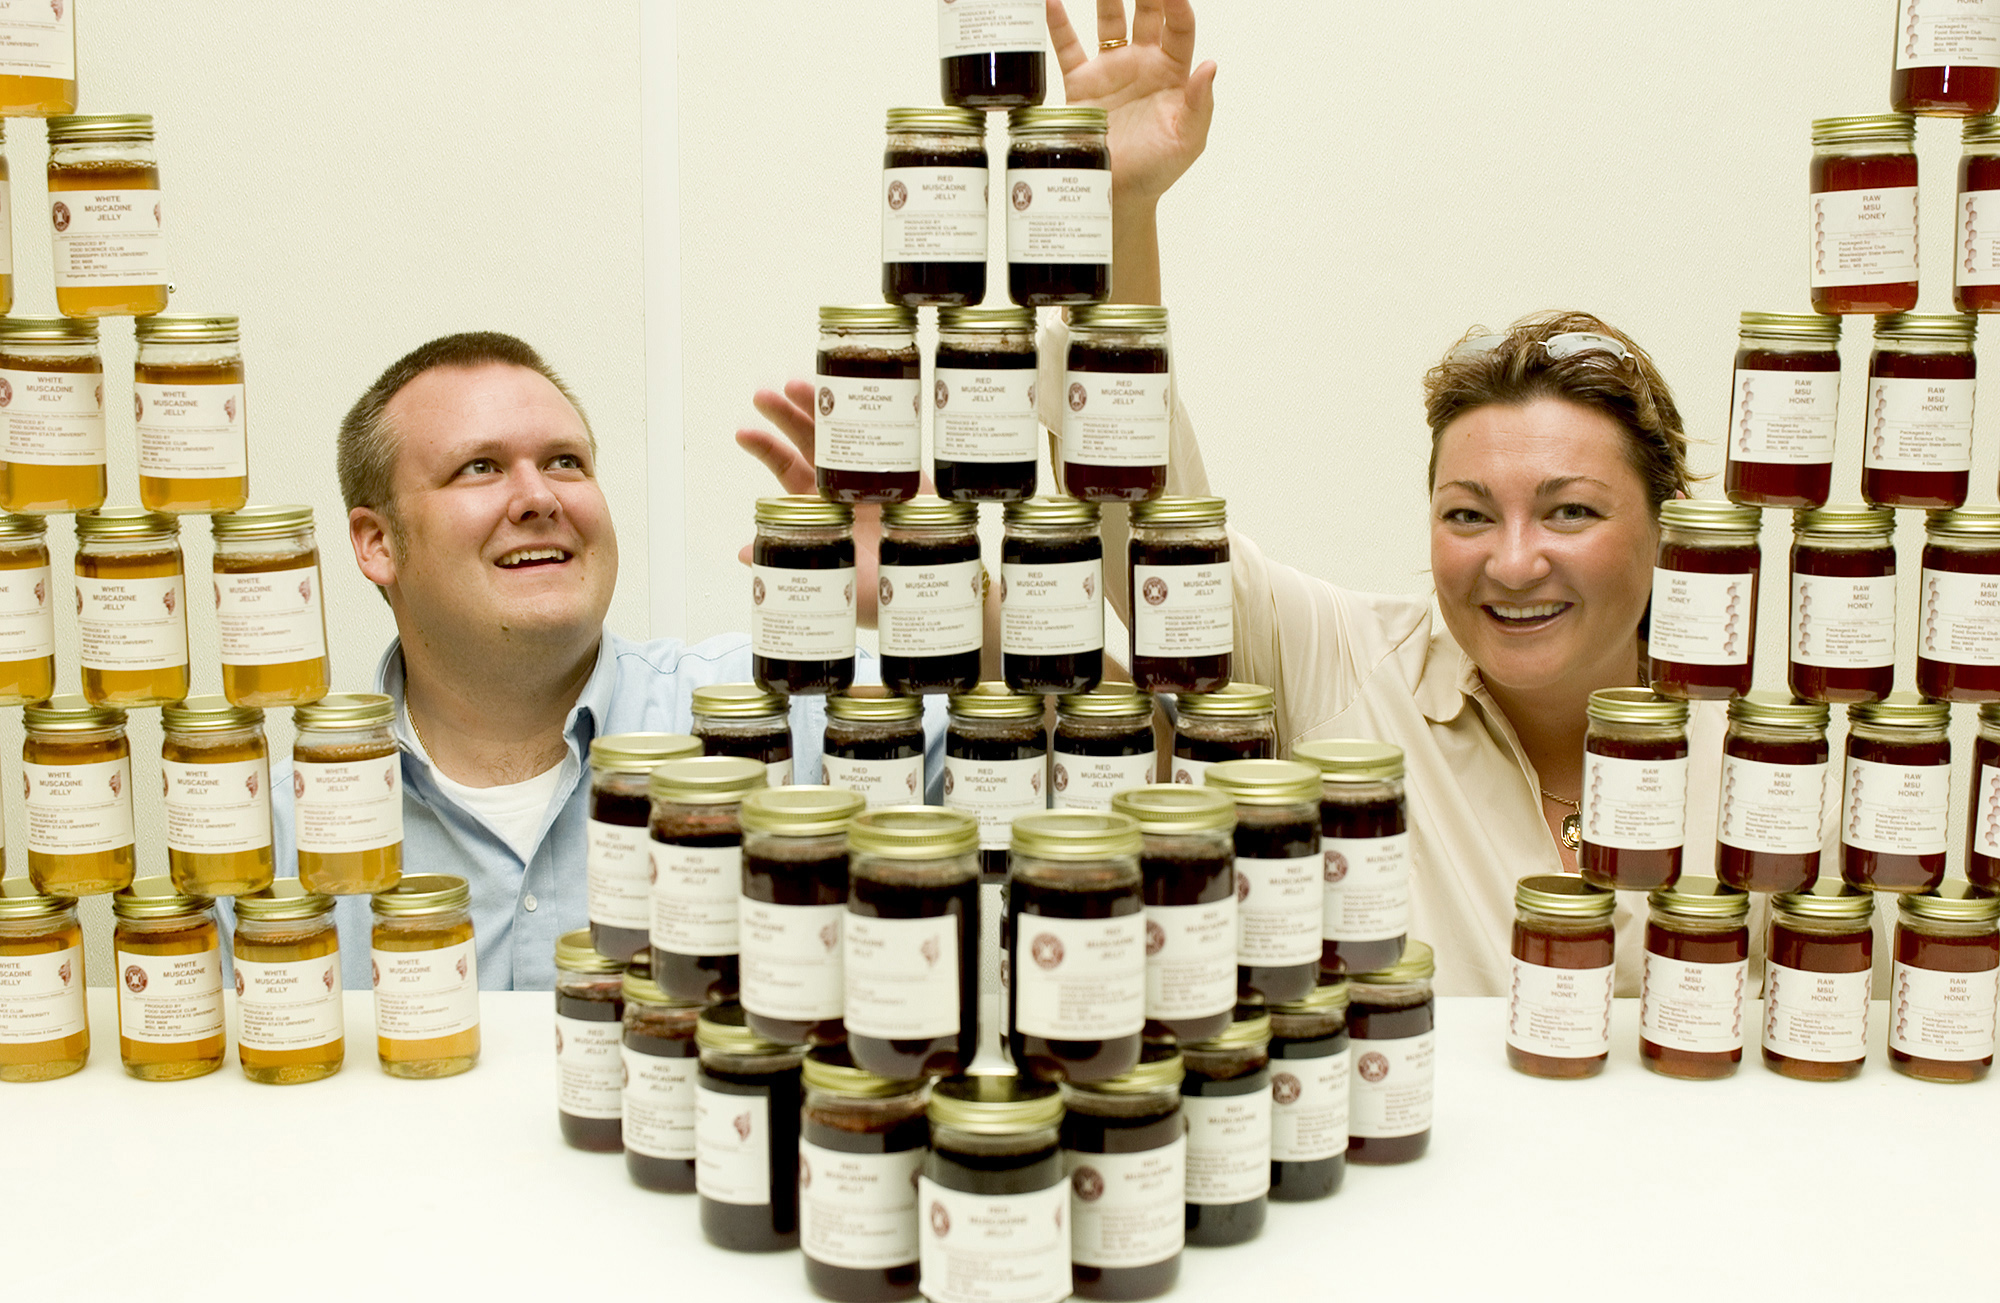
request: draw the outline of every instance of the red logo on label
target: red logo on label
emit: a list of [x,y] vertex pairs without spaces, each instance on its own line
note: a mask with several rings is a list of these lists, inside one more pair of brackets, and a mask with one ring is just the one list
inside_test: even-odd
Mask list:
[[295,800],[302,800],[305,789],[305,781],[303,775],[295,771],[293,777],[293,783]]
[[1390,1065],[1385,1056],[1378,1052],[1370,1051],[1361,1056],[1356,1065],[1356,1071],[1368,1083],[1379,1083],[1389,1075]]
[[1068,778],[1066,767],[1060,762],[1056,762],[1053,766],[1053,775],[1052,782],[1055,791],[1060,792],[1065,791],[1068,785]]
[[951,768],[947,767],[944,772],[942,780],[942,790],[944,795],[948,797],[952,795],[955,789],[955,777],[954,772]]
[[949,399],[949,389],[945,381],[940,379],[935,382],[934,389],[934,406],[941,411],[947,406]]
[[560,1056],[564,1047],[564,1038],[559,1024],[555,1029],[555,1049],[558,1056]]
[[1072,411],[1081,411],[1087,404],[1087,392],[1080,382],[1071,384],[1068,391],[1068,403]]
[[237,969],[234,974],[234,983],[237,995],[241,998],[244,994],[245,990],[245,980],[241,970]]
[[839,945],[839,926],[837,922],[830,922],[819,931],[819,938],[822,942],[823,948],[831,952]]
[[257,774],[253,773],[246,776],[245,785],[248,793],[253,799],[257,796],[260,786],[260,780]]
[[143,422],[144,418],[144,408],[143,397],[135,392],[134,398],[135,416],[135,420]]
[[1279,1105],[1288,1105],[1297,1102],[1302,1093],[1302,1084],[1299,1078],[1290,1073],[1280,1072],[1272,1078],[1273,1101]]
[[1036,965],[1046,971],[1051,971],[1060,966],[1064,957],[1064,948],[1060,940],[1052,934],[1043,933],[1035,936],[1031,943],[1031,955]]
[[71,214],[66,204],[60,201],[55,201],[52,207],[52,218],[55,230],[59,233],[66,231],[71,223]]
[[801,1190],[809,1189],[813,1181],[810,1165],[806,1157],[802,1154],[799,1159],[798,1174],[798,1182]]
[[1323,872],[1324,882],[1328,884],[1339,884],[1347,875],[1349,866],[1342,853],[1335,850],[1327,850],[1324,854],[1324,868]]
[[732,1126],[742,1141],[748,1141],[752,1131],[752,1115],[746,1112],[732,1119]]
[[883,575],[878,580],[878,604],[884,606],[892,603],[894,592],[893,584],[887,576]]
[[1248,876],[1239,871],[1236,875],[1236,894],[1239,901],[1246,900],[1251,890],[1251,886]]
[[818,409],[821,416],[830,415],[834,408],[834,397],[830,388],[823,386],[819,389],[818,398]]
[[933,1201],[928,1214],[928,1221],[933,1234],[940,1238],[946,1237],[949,1233],[951,1225],[951,1218],[941,1202]]
[[1033,189],[1027,182],[1018,182],[1012,187],[1011,196],[1012,204],[1015,210],[1024,212],[1031,206],[1033,199]]
[[908,191],[903,182],[897,180],[891,182],[887,192],[887,204],[892,211],[899,210],[908,200]]
[[1151,957],[1159,953],[1164,947],[1166,940],[1166,935],[1163,928],[1155,921],[1148,919],[1146,923],[1146,955]]
[[764,602],[766,595],[766,589],[761,577],[753,577],[752,595],[753,605],[760,605]]
[[933,936],[925,939],[920,946],[920,954],[926,963],[927,967],[934,967],[941,954],[941,948],[939,940]]
[[1149,605],[1158,606],[1166,600],[1168,595],[1168,589],[1164,580],[1156,576],[1147,579],[1142,587],[1142,596]]
[[123,974],[123,979],[127,989],[136,995],[144,992],[148,984],[148,979],[144,970],[139,965],[128,965]]
[[1079,1166],[1072,1175],[1072,1190],[1076,1197],[1086,1202],[1094,1202],[1104,1194],[1105,1184],[1102,1177],[1095,1169],[1085,1166]]

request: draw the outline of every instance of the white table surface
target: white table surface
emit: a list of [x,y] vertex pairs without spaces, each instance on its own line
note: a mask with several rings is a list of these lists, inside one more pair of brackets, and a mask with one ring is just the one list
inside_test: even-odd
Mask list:
[[[708,1247],[699,1234],[695,1196],[651,1193],[628,1183],[621,1156],[579,1153],[560,1141],[554,1096],[551,995],[485,992],[482,1063],[470,1073],[436,1082],[388,1079],[374,1065],[370,997],[347,995],[348,1062],[332,1080],[287,1088],[249,1084],[234,1061],[195,1081],[150,1084],[126,1078],[118,1062],[113,992],[91,990],[92,1058],[84,1072],[50,1083],[0,1085],[0,1300],[422,1298],[647,1300],[664,1303],[810,1298],[798,1254],[738,1255]],[[1956,1286],[1964,1299],[2000,1297],[1993,1214],[2000,1205],[2000,1079],[1958,1087],[1912,1082],[1886,1067],[1879,1005],[1870,1064],[1855,1082],[1813,1085],[1776,1077],[1750,1055],[1734,1079],[1701,1084],[1665,1080],[1639,1066],[1636,1001],[1617,1001],[1612,1059],[1603,1076],[1582,1083],[1530,1080],[1505,1066],[1501,999],[1440,1001],[1436,1123],[1428,1157],[1397,1168],[1350,1167],[1342,1191],[1319,1204],[1273,1204],[1263,1237],[1246,1247],[1188,1250],[1176,1297],[1395,1301],[1417,1298],[1915,1298]]]

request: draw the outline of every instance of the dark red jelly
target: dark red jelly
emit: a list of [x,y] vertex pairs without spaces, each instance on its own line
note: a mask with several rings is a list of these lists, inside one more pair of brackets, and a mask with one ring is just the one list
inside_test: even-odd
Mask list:
[[[1383,796],[1356,800],[1323,798],[1320,807],[1320,826],[1323,839],[1373,839],[1402,835],[1408,831],[1406,801],[1400,797]],[[1319,966],[1322,981],[1341,975],[1376,971],[1393,965],[1403,954],[1407,933],[1387,938],[1352,940],[1323,936]],[[1339,886],[1329,875],[1327,890],[1332,894]]]
[[[1683,932],[1649,919],[1645,934],[1645,948],[1648,953],[1690,964],[1734,964],[1748,959],[1748,929],[1742,923],[1731,929],[1709,932]],[[1733,1075],[1743,1055],[1740,1043],[1733,1049],[1706,1051],[1688,1050],[1659,1044],[1647,1038],[1641,1030],[1640,1053],[1642,1063],[1665,1076],[1694,1080],[1718,1079]]]
[[951,918],[957,930],[958,1030],[952,1034],[916,1039],[890,1039],[847,1032],[847,1047],[856,1067],[891,1080],[911,1080],[925,1076],[945,1076],[963,1072],[970,1064],[978,1047],[979,951],[979,882],[975,877],[952,883],[881,880],[856,874],[850,878],[848,912],[860,916],[898,919]]
[[[896,349],[849,343],[817,352],[817,374],[821,377],[914,381],[921,378],[921,359],[914,342]],[[818,492],[830,501],[845,503],[886,502],[900,501],[917,496],[921,474],[914,455],[907,470],[848,470],[820,464],[817,469]],[[910,427],[914,431],[920,416],[914,408],[910,411]]]
[[[1951,547],[1932,540],[1925,542],[1921,562],[1925,577],[1921,593],[1915,684],[1920,695],[1942,701],[1979,702],[2000,700],[2000,665],[1975,663],[1992,657],[1992,649],[2000,640],[2000,547]],[[1964,602],[1942,602],[1929,572],[1945,575],[1989,576],[1966,611]],[[1952,659],[1954,647],[1963,646],[1963,659]],[[1958,605],[1958,610],[1940,609]]]
[[[1302,1098],[1297,1079],[1325,1075],[1329,1060],[1350,1058],[1350,1043],[1343,1013],[1293,1014],[1274,1012],[1272,1016],[1274,1035],[1270,1047],[1274,1097],[1274,1143],[1269,1199],[1280,1202],[1309,1202],[1336,1194],[1343,1181],[1346,1164],[1346,1149],[1321,1158],[1288,1159],[1280,1157],[1276,1126],[1278,1111]],[[1346,1104],[1344,1093],[1338,1104],[1340,1116],[1345,1118]],[[1296,1129],[1303,1134],[1311,1124],[1302,1122]],[[1343,1125],[1334,1134],[1345,1132]]]
[[[1850,885],[1884,892],[1918,892],[1935,890],[1945,879],[1947,856],[1943,850],[1915,854],[1865,848],[1851,844],[1847,839],[1854,821],[1854,776],[1850,772],[1845,778],[1847,790],[1843,802],[1842,879]],[[1846,752],[1848,758],[1904,767],[1935,767],[1948,773],[1951,760],[1950,740],[1891,742],[1849,733]],[[1877,792],[1870,797],[1873,802],[1885,802],[1892,798]]]
[[[1213,834],[1182,837],[1150,836],[1141,857],[1144,901],[1149,907],[1181,907],[1227,900],[1236,892],[1232,853],[1220,830]],[[1145,1034],[1155,1038],[1169,1038],[1182,1043],[1209,1039],[1224,1032],[1232,1021],[1233,1001],[1210,1015],[1163,1018],[1149,1016]]]
[[[1364,1059],[1372,1042],[1408,1039],[1435,1032],[1435,1000],[1427,992],[1420,1000],[1390,1002],[1364,984],[1351,986],[1352,997],[1348,1012],[1348,1029],[1357,1072],[1365,1071]],[[1370,1165],[1388,1165],[1418,1160],[1426,1154],[1432,1128],[1428,1125],[1422,1130],[1408,1135],[1379,1137],[1351,1134],[1347,1156],[1349,1162]]]
[[[1016,692],[1071,693],[1091,691],[1103,678],[1102,616],[1098,614],[1099,639],[1096,648],[1072,652],[1041,652],[1024,649],[1033,645],[1030,634],[1011,645],[1003,638],[1002,671],[1008,687]],[[1094,531],[1080,538],[1024,538],[1010,532],[1003,539],[1003,626],[1007,623],[1005,613],[1007,594],[1004,576],[1006,566],[1038,568],[1093,561],[1102,566],[1103,542]],[[1096,600],[1101,602],[1101,568],[1096,583]]]
[[[1830,493],[1832,462],[1784,463],[1749,460],[1739,456],[1737,431],[1733,428],[1726,442],[1727,454],[1724,484],[1725,494],[1732,502],[1763,507],[1819,507],[1827,501]],[[1745,346],[1738,349],[1734,363],[1736,372],[1755,371],[1839,373],[1840,363],[1837,348],[1829,347],[1822,351],[1785,351]],[[1740,421],[1745,415],[1740,411],[1735,414]],[[1737,389],[1740,403],[1741,381]]]
[[[1295,812],[1290,806],[1239,805],[1234,840],[1240,920],[1243,916],[1247,887],[1256,874],[1254,865],[1246,868],[1244,861],[1294,859],[1319,856],[1320,822],[1316,811]],[[1319,962],[1316,956],[1301,963],[1277,965],[1261,963],[1238,964],[1239,996],[1245,999],[1275,1004],[1303,999],[1319,984]],[[1317,894],[1310,910],[1316,921],[1322,914]]]
[[[1989,795],[1987,775],[1990,769],[2000,776],[2000,738],[1992,737],[1983,726],[1975,744],[1973,778],[1970,786],[1965,877],[1975,885],[1989,889],[2000,889],[2000,785]],[[1982,726],[1988,723],[1982,711]]]
[[1046,91],[1045,57],[1043,51],[1012,51],[959,55],[941,59],[942,100],[947,105],[985,110],[1003,110],[1042,104]]
[[[559,1109],[559,1127],[564,1140],[572,1147],[586,1151],[616,1153],[623,1149],[621,1118],[582,1118]],[[622,998],[592,999],[558,990],[556,994],[556,1012],[558,1016],[585,1021],[620,1023],[622,1019]]]
[[[1146,465],[1103,465],[1069,459],[1074,455],[1065,438],[1061,474],[1065,493],[1082,500],[1100,502],[1137,502],[1158,497],[1166,488],[1167,461]],[[1085,341],[1072,337],[1068,351],[1067,372],[1121,375],[1167,375],[1170,370],[1169,353],[1166,347],[1153,343],[1122,344],[1106,341]],[[1154,420],[1154,416],[1146,413],[1141,419]]]
[[[1814,974],[1869,973],[1872,968],[1874,932],[1865,917],[1838,931],[1818,931],[1774,909],[1770,926],[1769,965]],[[1772,1070],[1784,1076],[1807,1081],[1839,1081],[1857,1076],[1865,1063],[1865,1053],[1859,1053],[1851,1060],[1831,1062],[1773,1052],[1767,1043],[1760,1049],[1763,1062]],[[1766,1002],[1774,998],[1767,986],[1775,978],[1767,978]]]
[[[1133,621],[1130,669],[1135,687],[1142,692],[1205,693],[1219,689],[1231,682],[1233,652],[1176,656],[1143,653],[1141,649],[1136,614]],[[1230,560],[1229,544],[1225,537],[1174,539],[1155,537],[1141,538],[1136,532],[1129,544],[1129,562],[1134,571],[1141,566],[1226,567]],[[1141,592],[1135,574],[1128,597],[1131,611],[1139,612],[1142,603],[1158,600],[1173,601],[1173,596]]]
[[[1267,1123],[1271,1074],[1267,1051],[1238,1049],[1212,1055],[1183,1047],[1188,1069],[1182,1083],[1183,1109],[1190,1114],[1189,1161],[1189,1200],[1186,1205],[1186,1242],[1191,1245],[1223,1246],[1247,1243],[1261,1234],[1268,1213],[1268,1192],[1232,1202],[1195,1202],[1199,1171],[1204,1165],[1196,1115],[1203,1101],[1262,1095]],[[1268,1164],[1268,1143],[1262,1161]]]
[[[1879,436],[1880,404],[1871,389],[1868,433],[1861,480],[1861,494],[1868,503],[1882,506],[1933,509],[1963,506],[1969,493],[1970,469],[1930,470],[1884,468],[1873,465]],[[1958,381],[1975,380],[1976,364],[1968,343],[1963,353],[1895,353],[1887,343],[1879,346],[1870,360],[1870,378]]]
[[[1017,958],[1015,979],[1007,984],[1009,1051],[1019,1073],[1043,1081],[1101,1081],[1129,1071],[1137,1064],[1142,1041],[1141,1032],[1099,1039],[1065,1040],[1022,1032],[1018,1014],[1020,984]],[[1028,880],[1016,874],[1007,884],[1007,937],[1023,938],[1038,917],[1077,919],[1109,919],[1143,912],[1142,892],[1136,884],[1068,889]]]
[[[951,398],[934,414],[934,477],[937,495],[948,500],[975,502],[1001,502],[1025,500],[1034,496],[1038,488],[1037,449],[1029,446],[1023,459],[1006,461],[969,461],[948,455],[949,433],[943,429]],[[975,344],[947,343],[942,338],[935,349],[935,367],[938,372],[958,370],[969,372],[1035,372],[1038,360],[1031,332],[1027,334],[1024,346],[1012,346],[1001,340],[981,340]]]
[[[1032,718],[983,718],[971,723],[954,717],[946,735],[946,756],[950,759],[978,763],[1012,763],[1045,759],[1047,755],[1047,738],[1039,715]],[[982,876],[988,881],[998,881],[1007,874],[1007,846],[982,844],[979,855]],[[977,818],[980,812],[975,806],[955,802],[948,791],[945,802],[947,808],[962,809]],[[1036,793],[1043,791],[1038,783]]]
[[[1648,675],[1654,691],[1660,695],[1686,699],[1724,699],[1747,694],[1753,685],[1758,576],[1761,566],[1760,548],[1754,543],[1740,545],[1713,543],[1692,544],[1662,539],[1655,570],[1693,574],[1743,576],[1745,590],[1725,599],[1731,609],[1699,612],[1706,619],[1731,621],[1726,654],[1741,658],[1726,664],[1705,664],[1671,660],[1662,655],[1658,638],[1650,644]],[[1662,633],[1669,615],[1657,605],[1652,613],[1654,631]],[[1662,584],[1656,580],[1655,591],[1658,595]]]
[[[1023,252],[1009,248],[1009,295],[1012,302],[1025,307],[1063,306],[1102,302],[1110,296],[1112,267],[1109,262],[1055,262],[1029,261]],[[1023,169],[1095,172],[1108,179],[1110,167],[1109,149],[1103,143],[1017,137],[1011,138],[1006,163],[1008,170]]]
[[[1750,848],[1733,844],[1718,834],[1716,853],[1716,877],[1728,886],[1747,892],[1794,892],[1808,889],[1819,878],[1822,850],[1792,852]],[[1827,765],[1831,749],[1824,737],[1809,740],[1787,741],[1745,738],[1733,732],[1725,739],[1724,754],[1765,764],[1802,767]],[[1727,803],[1731,794],[1725,790],[1722,799]]]
[[[653,945],[650,949],[652,979],[670,999],[708,1004],[735,998],[740,983],[738,954],[685,954]],[[711,813],[698,807],[682,807],[683,812],[664,812],[652,829],[652,840],[663,845],[702,849],[716,849],[740,846],[742,838],[736,824],[734,807],[718,807]]]
[[[1835,666],[1805,663],[1800,660],[1802,646],[1810,646],[1820,659],[1855,659],[1848,645],[1854,640],[1849,630],[1864,613],[1846,611],[1842,603],[1823,598],[1817,610],[1798,601],[1799,579],[1817,577],[1841,580],[1893,578],[1897,572],[1894,545],[1885,539],[1880,546],[1857,548],[1820,547],[1800,540],[1790,550],[1794,597],[1790,614],[1788,681],[1794,695],[1804,700],[1829,703],[1882,701],[1894,691],[1895,669],[1893,646],[1879,664],[1864,666]],[[1806,596],[1812,597],[1814,585],[1806,583]],[[1893,601],[1885,614],[1893,620]]]
[[[1616,890],[1650,890],[1672,884],[1681,876],[1683,845],[1642,850],[1592,842],[1586,817],[1577,859],[1581,875],[1594,886]],[[1592,735],[1586,742],[1586,752],[1622,760],[1683,761],[1689,754],[1685,735],[1667,740],[1638,741]]]
[[[854,682],[854,659],[852,655],[833,659],[793,659],[762,654],[752,649],[753,680],[765,690],[787,695],[815,695],[844,690]],[[853,569],[857,560],[852,537],[797,540],[776,537],[760,531],[753,545],[753,561],[756,565],[799,570],[822,570]]]
[[[1977,206],[1984,205],[1994,222],[2000,219],[2000,194],[1986,195],[2000,190],[2000,153],[1967,153],[1961,161],[1959,175],[1959,194],[1964,195],[1977,193],[1982,196]],[[2000,284],[1959,284],[1954,286],[1954,302],[1959,311],[1969,313],[2000,311]],[[1962,247],[1958,250],[1962,272],[1965,251]],[[2000,70],[1983,70],[1995,76],[2000,76]]]
[[[882,286],[885,300],[910,307],[972,305],[985,298],[987,275],[984,258],[976,261],[938,260],[883,261]],[[884,152],[883,167],[887,169],[926,168],[963,170],[976,168],[983,178],[988,163],[982,137],[969,137],[962,148],[951,149],[892,143]]]
[[766,1204],[735,1204],[703,1196],[699,1200],[699,1221],[704,1236],[717,1247],[742,1252],[772,1252],[798,1247],[797,1167],[803,1096],[796,1060],[786,1071],[741,1072],[704,1060],[699,1070],[699,1090],[725,1095],[762,1097],[767,1101],[768,1133],[765,1138],[768,1153],[770,1202]]
[[[767,853],[754,854],[746,849],[743,856],[743,897],[749,900],[790,907],[844,905],[849,895],[849,858],[845,852],[826,854],[813,840],[803,839],[806,844],[802,849],[781,859]],[[812,1020],[788,1019],[757,1014],[745,1004],[745,1024],[759,1036],[788,1045],[835,1043],[845,1038],[841,1017]],[[755,993],[745,992],[754,1002]]]
[[[890,1117],[881,1109],[849,1109],[808,1106],[803,1115],[801,1138],[806,1144],[841,1153],[876,1155],[908,1153],[927,1149],[929,1138],[929,1122],[921,1110],[910,1116]],[[844,1303],[889,1303],[918,1297],[919,1262],[913,1261],[884,1267],[862,1268],[837,1266],[814,1258],[809,1238],[803,1255],[807,1285],[822,1297]]]
[[[899,644],[894,653],[885,641],[881,650],[881,682],[896,694],[905,695],[969,691],[979,680],[981,651],[977,645],[966,651],[907,651]],[[937,530],[915,531],[890,529],[883,534],[879,550],[880,582],[886,592],[890,585],[903,585],[923,572],[980,560],[978,535]]]
[[[650,818],[650,800],[642,795],[626,795],[593,788],[589,798],[589,820],[622,827],[642,828],[647,826]],[[593,919],[590,923],[592,945],[599,953],[624,962],[648,949],[648,934],[644,929],[624,928],[602,923]]]
[[[632,1182],[644,1189],[672,1193],[691,1193],[697,1189],[696,1159],[692,1156],[694,1117],[691,1079],[685,1086],[686,1157],[662,1157],[633,1148],[641,1117],[632,1102],[632,1085],[628,1080],[626,1109],[634,1124],[624,1132],[626,1169]],[[634,1055],[679,1060],[695,1059],[698,1053],[694,1038],[696,1018],[692,1006],[647,1006],[635,1015],[628,1010],[628,1024],[624,1034],[624,1047]],[[653,1117],[646,1120],[657,1126],[660,1119]],[[648,1104],[657,1114],[660,1105]]]
[[[1814,195],[1837,191],[1870,190],[1917,187],[1918,167],[1914,153],[1851,156],[1814,155],[1810,167],[1810,190]],[[1913,310],[1918,301],[1918,283],[1914,279],[1904,282],[1812,287],[1810,291],[1812,309],[1823,314],[1886,314]]]

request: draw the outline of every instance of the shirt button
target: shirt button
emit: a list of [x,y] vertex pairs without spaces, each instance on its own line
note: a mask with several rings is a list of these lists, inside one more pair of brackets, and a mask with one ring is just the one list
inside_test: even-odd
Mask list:
[[533,894],[529,894],[524,897],[523,905],[526,912],[535,912],[538,906],[537,898]]

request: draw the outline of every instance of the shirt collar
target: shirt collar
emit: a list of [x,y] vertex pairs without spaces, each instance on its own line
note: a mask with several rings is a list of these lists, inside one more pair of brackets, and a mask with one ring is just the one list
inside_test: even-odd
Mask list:
[[1484,696],[1485,688],[1476,665],[1456,643],[1441,619],[1434,616],[1432,644],[1413,694],[1416,704],[1427,721],[1436,724],[1451,722],[1461,714],[1470,700]]
[[[591,673],[566,721],[565,733],[581,750],[587,748],[611,709],[615,666],[614,634],[602,629],[596,660]],[[399,636],[392,639],[378,664],[376,682],[378,691],[389,696],[398,705],[392,731],[403,751],[421,759],[425,754],[409,724],[405,696],[406,671]]]

